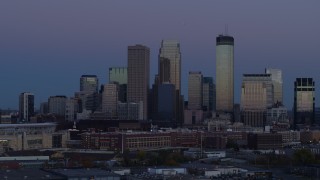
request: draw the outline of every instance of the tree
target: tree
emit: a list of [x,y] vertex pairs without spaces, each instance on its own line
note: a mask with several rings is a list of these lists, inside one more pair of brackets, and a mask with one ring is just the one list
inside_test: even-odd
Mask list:
[[315,157],[311,152],[310,150],[306,149],[299,149],[301,150],[296,150],[293,156],[294,160],[294,162],[300,165],[304,165],[311,164],[315,162]]

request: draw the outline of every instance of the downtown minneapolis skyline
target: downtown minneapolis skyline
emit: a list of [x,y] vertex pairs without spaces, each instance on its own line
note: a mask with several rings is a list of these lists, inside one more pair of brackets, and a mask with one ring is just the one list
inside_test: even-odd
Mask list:
[[216,48],[215,37],[225,32],[225,25],[228,25],[228,34],[234,37],[235,41],[234,73],[235,77],[234,91],[235,95],[235,103],[240,103],[242,73],[264,73],[264,68],[276,68],[281,69],[283,74],[284,96],[284,103],[290,110],[293,104],[293,85],[296,77],[310,77],[314,79],[316,86],[316,106],[319,106],[319,77],[320,55],[319,51],[320,43],[320,25],[315,18],[320,17],[320,1],[314,1],[307,3],[293,0],[260,2],[250,1],[233,2],[197,1],[163,1],[159,2],[139,1],[103,1],[94,3],[87,1],[18,1],[0,2],[0,76],[2,80],[1,86],[0,109],[18,109],[18,97],[20,93],[25,91],[34,93],[36,108],[50,96],[59,95],[73,96],[75,91],[79,91],[79,77],[84,74],[96,74],[102,84],[108,83],[107,77],[108,67],[127,66],[127,45],[143,44],[151,49],[150,61],[151,83],[158,70],[158,54],[162,39],[175,39],[180,42],[182,58],[182,70],[181,77],[182,93],[187,99],[188,71],[201,71],[204,76],[210,76],[215,78],[216,64],[215,54]]

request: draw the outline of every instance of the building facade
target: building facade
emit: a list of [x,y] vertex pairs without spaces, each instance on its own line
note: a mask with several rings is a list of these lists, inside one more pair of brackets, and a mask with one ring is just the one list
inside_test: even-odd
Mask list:
[[233,112],[234,98],[234,38],[230,36],[219,35],[216,39],[216,107],[217,111],[226,112]]
[[181,86],[181,59],[180,44],[178,41],[174,40],[163,40],[161,44],[161,47],[159,51],[159,73],[160,83],[167,82],[169,81],[170,83],[175,85],[176,90],[180,90]]
[[212,77],[203,77],[202,86],[202,105],[204,110],[209,111],[215,111],[216,101],[215,103],[216,95],[216,88]]
[[296,80],[294,84],[294,126],[296,129],[300,126],[305,126],[305,125],[309,126],[313,124],[314,123],[315,103],[315,83],[312,78],[296,78]]
[[150,50],[148,47],[141,45],[136,45],[134,46],[128,46],[128,76],[127,97],[128,103],[138,103],[142,102],[143,104],[143,119],[147,119],[148,117],[148,97],[149,89],[150,67]]
[[273,101],[273,87],[271,78],[271,74],[244,74],[243,77],[241,96],[241,114],[242,122],[246,125],[254,127],[263,127],[266,122],[266,113],[268,108],[272,107]]
[[279,103],[283,103],[283,88],[282,71],[279,69],[275,69],[267,68],[265,71],[266,74],[271,74],[271,77],[273,85],[274,96],[273,98],[274,104]]
[[98,92],[98,90],[99,84],[98,79],[96,75],[82,75],[80,79],[80,91],[93,92],[91,93]]
[[175,104],[176,105],[175,110],[176,123],[180,126],[183,124],[183,120],[184,114],[183,116],[184,105],[183,107],[184,98],[181,94],[181,60],[180,43],[176,40],[164,40],[161,42],[161,46],[159,50],[158,61],[158,68],[159,84],[166,83],[170,83],[174,85],[175,87],[176,92],[175,97],[176,97]]
[[118,96],[118,100],[122,102],[127,102],[127,88],[128,80],[127,67],[112,67],[110,68],[109,69],[109,83],[111,83],[115,82],[119,84]]
[[23,92],[25,93],[21,93],[19,97],[19,119],[20,121],[24,121],[29,122],[31,117],[34,116],[34,94],[27,92]]
[[188,109],[195,110],[201,110],[202,108],[202,100],[203,102],[202,93],[203,93],[202,86],[202,81],[203,77],[201,72],[189,72],[188,83]]
[[70,99],[66,99],[65,112],[65,119],[66,121],[70,121],[72,122],[76,120],[77,120],[77,115],[79,108],[79,100],[76,98],[68,98]]
[[11,151],[27,150],[31,149],[52,148],[52,135],[54,132],[57,124],[51,123],[31,123],[29,124],[0,124],[0,134],[1,138],[0,145],[0,152]]
[[109,69],[109,83],[116,82],[120,84],[127,84],[128,82],[128,78],[127,69],[129,68],[125,67],[112,67],[110,68]]
[[116,83],[110,83],[105,85],[104,86],[104,91],[102,97],[102,112],[106,114],[107,119],[110,119],[117,118],[117,111],[118,97],[119,85]]
[[66,108],[66,103],[67,97],[65,96],[50,96],[48,100],[49,113],[62,116],[65,116]]
[[168,83],[164,83],[157,86],[157,102],[156,100],[157,105],[156,114],[154,115],[153,124],[157,125],[160,127],[175,127],[177,126],[176,121],[175,111],[176,101],[176,96],[175,98],[176,93],[175,86],[172,84]]

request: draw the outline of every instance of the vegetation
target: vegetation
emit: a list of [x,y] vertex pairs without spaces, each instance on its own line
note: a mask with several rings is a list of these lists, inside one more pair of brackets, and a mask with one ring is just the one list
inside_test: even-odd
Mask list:
[[304,149],[299,149],[301,150],[296,150],[293,156],[294,163],[298,165],[307,165],[311,164],[316,163],[316,160],[314,155],[312,154],[310,150]]

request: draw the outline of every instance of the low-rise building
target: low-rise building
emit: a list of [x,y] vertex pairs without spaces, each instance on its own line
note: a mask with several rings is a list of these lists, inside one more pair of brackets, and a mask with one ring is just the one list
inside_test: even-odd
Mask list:
[[0,152],[11,150],[17,151],[20,150],[36,149],[47,148],[52,148],[52,135],[55,131],[56,125],[55,123],[31,123],[29,124],[0,124]]

